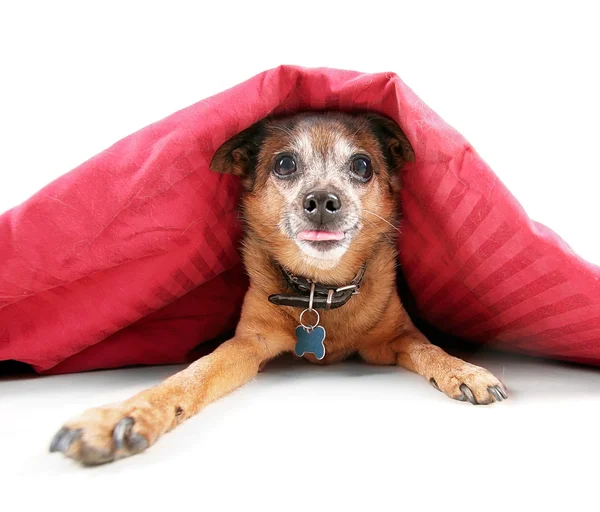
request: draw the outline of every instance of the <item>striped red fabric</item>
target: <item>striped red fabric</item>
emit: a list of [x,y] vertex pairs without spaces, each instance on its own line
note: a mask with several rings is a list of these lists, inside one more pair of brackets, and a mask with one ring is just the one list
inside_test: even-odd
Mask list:
[[375,110],[396,119],[410,140],[416,152],[416,162],[405,169],[401,203],[404,217],[399,249],[402,268],[422,317],[448,334],[517,351],[595,365],[600,364],[600,268],[581,259],[553,232],[532,220],[465,139],[427,107],[396,75],[284,66],[263,73],[237,86],[176,113],[133,134],[52,183],[24,203],[0,216],[0,360],[16,360],[31,364],[38,372],[57,373],[140,364],[176,363],[188,360],[193,347],[233,330],[247,284],[237,249],[239,230],[236,208],[238,185],[235,178],[209,172],[208,165],[216,148],[229,137],[267,115],[312,109]]

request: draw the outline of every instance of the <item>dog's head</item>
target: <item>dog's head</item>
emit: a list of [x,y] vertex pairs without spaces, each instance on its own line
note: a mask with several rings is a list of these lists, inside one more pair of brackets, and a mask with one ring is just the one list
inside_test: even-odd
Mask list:
[[345,255],[367,255],[374,244],[393,239],[398,185],[398,172],[405,162],[414,160],[414,153],[406,137],[394,121],[376,114],[303,113],[281,118],[269,118],[259,122],[224,143],[216,152],[211,163],[211,170],[236,174],[241,177],[245,190],[243,201],[244,215],[252,235],[261,239],[282,264],[292,266],[306,264],[324,269],[335,267]]

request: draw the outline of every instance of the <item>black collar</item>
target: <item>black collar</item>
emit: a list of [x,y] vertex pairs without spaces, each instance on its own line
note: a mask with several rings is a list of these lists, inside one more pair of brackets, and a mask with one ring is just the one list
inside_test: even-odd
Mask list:
[[292,273],[280,266],[281,273],[288,285],[295,293],[289,295],[277,294],[271,295],[267,298],[271,303],[282,306],[290,306],[305,309],[310,307],[311,290],[314,286],[312,309],[333,309],[338,308],[346,304],[354,294],[358,294],[360,285],[366,270],[366,262],[361,268],[356,276],[349,285],[339,287],[318,283],[304,277],[292,275]]

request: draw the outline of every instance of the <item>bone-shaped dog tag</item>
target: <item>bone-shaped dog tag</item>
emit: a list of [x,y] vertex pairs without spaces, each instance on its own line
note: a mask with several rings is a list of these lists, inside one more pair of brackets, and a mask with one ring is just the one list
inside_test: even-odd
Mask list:
[[295,329],[297,341],[295,347],[295,353],[298,357],[302,357],[307,353],[313,353],[318,360],[322,360],[325,356],[325,350],[324,341],[327,334],[323,326],[317,326],[313,328],[307,328],[301,325],[300,325]]

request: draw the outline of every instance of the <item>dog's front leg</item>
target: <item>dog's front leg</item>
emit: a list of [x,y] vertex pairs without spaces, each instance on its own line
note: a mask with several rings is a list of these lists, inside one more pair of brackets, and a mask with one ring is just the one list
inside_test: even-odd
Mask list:
[[51,445],[51,451],[58,451],[87,465],[100,464],[141,452],[156,441],[160,436],[194,414],[211,402],[223,396],[249,381],[256,375],[261,364],[284,350],[290,342],[281,338],[272,344],[267,344],[263,336],[251,330],[242,335],[239,328],[236,337],[224,343],[212,353],[200,359],[184,370],[172,376],[159,385],[139,393],[124,402],[91,409],[66,424],[55,436]]
[[430,343],[425,336],[412,326],[391,343],[391,347],[397,358],[396,364],[415,372],[427,378],[434,387],[452,398],[462,401],[468,401],[474,404],[489,404],[496,401],[501,401],[507,398],[505,387],[495,376],[485,369],[471,364],[450,355],[440,348]]

